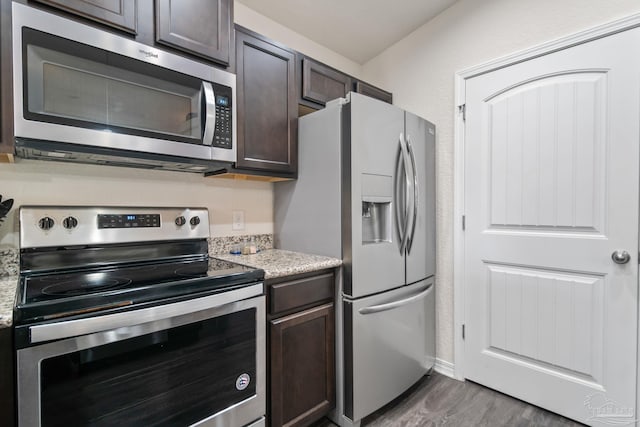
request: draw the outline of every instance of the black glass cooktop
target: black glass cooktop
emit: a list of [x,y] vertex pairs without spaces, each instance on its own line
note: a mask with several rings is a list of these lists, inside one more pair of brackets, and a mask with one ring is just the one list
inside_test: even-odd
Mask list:
[[27,273],[20,276],[20,289],[14,319],[18,324],[84,314],[102,310],[125,307],[143,302],[162,301],[183,297],[188,298],[209,293],[216,293],[249,285],[264,279],[264,270],[255,269],[224,261],[199,258],[186,260],[138,263],[124,266],[87,268],[54,273],[48,272]]

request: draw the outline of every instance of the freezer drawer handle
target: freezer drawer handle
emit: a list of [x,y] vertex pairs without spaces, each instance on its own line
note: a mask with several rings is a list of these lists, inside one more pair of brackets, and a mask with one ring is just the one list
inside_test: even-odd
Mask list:
[[430,283],[425,289],[414,295],[410,297],[388,303],[366,307],[359,309],[358,312],[363,315],[376,313],[380,312],[394,309],[403,306],[420,299],[426,296],[431,290],[433,283]]

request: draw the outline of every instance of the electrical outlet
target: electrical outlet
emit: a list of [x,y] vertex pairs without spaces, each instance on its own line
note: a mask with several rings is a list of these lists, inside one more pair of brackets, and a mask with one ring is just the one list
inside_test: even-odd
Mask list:
[[232,230],[244,230],[245,226],[244,211],[240,210],[236,211],[232,211]]

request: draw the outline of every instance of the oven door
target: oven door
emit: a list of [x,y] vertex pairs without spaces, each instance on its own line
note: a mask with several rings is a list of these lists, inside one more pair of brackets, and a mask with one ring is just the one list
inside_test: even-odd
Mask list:
[[[264,285],[258,284],[220,294],[132,311],[48,324],[31,326],[30,333],[35,341],[84,330],[104,330],[28,347],[17,351],[17,370],[18,418],[20,426],[152,426],[159,425],[182,426],[190,425],[245,426],[260,420],[265,415],[265,299],[261,294]],[[244,298],[250,294],[261,295],[228,303],[229,298]]]

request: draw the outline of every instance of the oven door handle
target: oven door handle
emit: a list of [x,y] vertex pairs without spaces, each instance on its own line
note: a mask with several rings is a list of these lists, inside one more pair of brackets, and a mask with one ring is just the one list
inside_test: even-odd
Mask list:
[[263,282],[249,286],[199,298],[134,310],[80,319],[70,320],[33,326],[29,328],[31,344],[55,340],[104,331],[135,326],[145,323],[167,319],[200,311],[258,296],[263,294]]
[[202,82],[202,90],[201,92],[202,100],[201,104],[203,108],[204,117],[203,144],[211,146],[215,135],[216,117],[215,92],[211,83],[207,82]]

